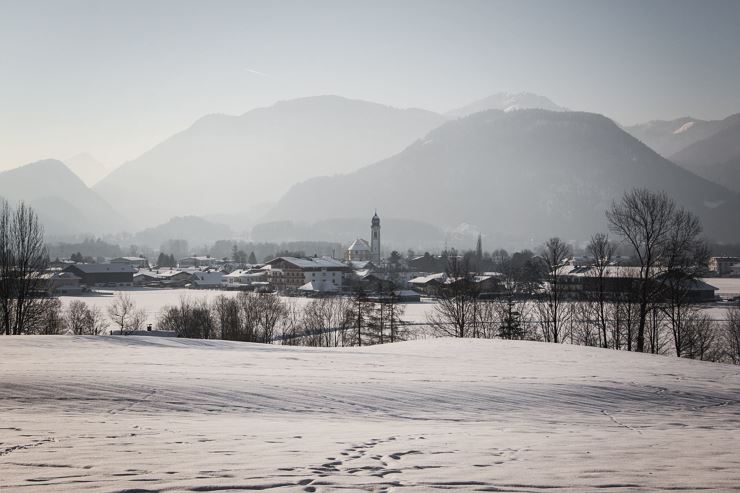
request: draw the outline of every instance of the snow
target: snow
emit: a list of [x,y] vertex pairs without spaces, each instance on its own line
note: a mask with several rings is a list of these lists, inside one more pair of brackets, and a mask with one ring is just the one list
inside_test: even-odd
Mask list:
[[695,124],[695,122],[693,121],[688,121],[682,125],[672,133],[676,135],[683,133],[687,131],[692,128]]
[[462,491],[661,491],[671,489],[728,491],[740,484],[740,367],[575,346],[525,342],[437,339],[362,348],[330,349],[297,348],[216,341],[137,337],[4,336],[0,350],[0,491],[35,491],[245,491],[272,488],[285,491],[426,491],[443,489]]

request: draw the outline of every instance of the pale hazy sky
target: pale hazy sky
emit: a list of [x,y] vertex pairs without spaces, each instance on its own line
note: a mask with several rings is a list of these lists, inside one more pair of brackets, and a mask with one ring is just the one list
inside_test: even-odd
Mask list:
[[111,166],[133,158],[207,113],[239,114],[286,98],[333,93],[403,107],[421,107],[442,112],[499,91],[536,92],[572,109],[601,112],[624,124],[688,115],[717,119],[740,110],[740,1],[615,0],[611,1],[401,1],[132,1],[0,0],[0,170],[47,157],[64,158],[85,151]]

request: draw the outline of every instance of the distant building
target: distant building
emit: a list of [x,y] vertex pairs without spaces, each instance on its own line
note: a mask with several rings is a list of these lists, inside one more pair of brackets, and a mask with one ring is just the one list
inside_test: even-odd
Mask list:
[[380,220],[376,212],[371,220],[371,239],[370,243],[361,238],[356,239],[345,252],[345,260],[352,262],[360,262],[369,261],[373,262],[376,266],[380,265],[381,258],[380,227]]
[[178,270],[161,269],[155,270],[141,270],[133,276],[135,286],[165,287],[182,287],[192,281],[192,273]]
[[273,287],[280,291],[291,290],[297,290],[308,283],[312,283],[311,290],[341,290],[343,286],[344,276],[350,272],[350,268],[340,261],[328,257],[314,258],[279,257],[266,263],[262,269],[267,273],[267,279]]
[[380,264],[381,256],[380,231],[380,220],[378,216],[376,211],[371,221],[371,231],[370,260],[374,262],[378,265]]
[[720,276],[731,274],[733,265],[740,263],[740,257],[712,257],[709,259],[708,266],[709,270],[713,272]]
[[57,271],[58,272],[50,272],[42,275],[42,279],[45,283],[47,293],[51,295],[68,295],[77,294],[82,291],[81,282],[81,278],[73,273]]
[[207,289],[212,289],[221,287],[224,275],[221,271],[194,271],[192,275],[191,285],[196,288]]
[[251,286],[255,283],[264,283],[267,279],[267,272],[259,269],[237,269],[228,274],[224,275],[222,280],[223,286],[228,289],[233,289],[246,288]]
[[[595,267],[581,267],[567,266],[560,271],[558,276],[560,289],[562,289],[564,295],[576,298],[597,293],[600,288],[600,282]],[[636,267],[607,266],[604,271],[603,290],[612,295],[625,294],[637,292],[641,283],[641,269]],[[717,288],[698,279],[681,282],[688,298],[691,302],[706,302],[714,300]],[[652,282],[663,291],[664,297],[669,295],[670,283],[665,279],[668,274],[656,272]]]
[[136,268],[128,264],[122,263],[112,263],[108,264],[76,264],[65,267],[64,272],[72,273],[81,279],[81,284],[88,286],[133,286],[133,275],[137,272]]
[[350,245],[346,252],[345,257],[346,260],[352,262],[369,262],[371,259],[371,250],[366,240],[358,238]]
[[183,268],[192,267],[215,267],[224,264],[224,260],[208,256],[191,256],[178,260],[178,266]]
[[138,268],[148,268],[149,264],[147,259],[143,257],[129,256],[124,257],[119,257],[115,258],[110,261],[112,263],[122,263],[126,264],[131,265]]

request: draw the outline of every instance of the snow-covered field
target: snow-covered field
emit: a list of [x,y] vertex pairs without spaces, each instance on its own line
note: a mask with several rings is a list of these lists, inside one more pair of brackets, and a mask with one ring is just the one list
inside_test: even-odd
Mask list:
[[0,492],[51,491],[157,492],[248,491],[274,488],[289,491],[594,491],[737,490],[740,480],[740,368],[680,359],[572,346],[525,342],[435,339],[364,348],[328,349],[296,348],[215,341],[136,337],[3,336],[0,350]]

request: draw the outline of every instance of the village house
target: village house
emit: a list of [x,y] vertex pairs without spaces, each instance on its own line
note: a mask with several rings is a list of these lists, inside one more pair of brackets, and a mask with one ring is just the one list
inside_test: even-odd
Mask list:
[[303,286],[307,286],[303,290],[326,291],[341,291],[344,283],[344,276],[350,272],[350,268],[340,261],[329,257],[300,258],[292,257],[279,257],[266,263],[262,270],[266,272],[267,281],[276,289],[280,291],[297,290]]
[[192,273],[180,270],[168,269],[157,269],[155,270],[139,270],[134,276],[134,285],[139,286],[168,287],[183,287],[192,281]]
[[48,272],[41,275],[41,278],[45,284],[45,291],[50,295],[73,295],[82,292],[81,279],[80,277],[70,272],[57,271],[53,272]]
[[109,263],[121,263],[130,265],[140,269],[149,267],[149,263],[147,259],[143,257],[129,256],[119,257],[111,259]]
[[[641,271],[640,267],[605,266],[603,280],[599,280],[597,268],[590,266],[567,266],[559,270],[558,276],[559,286],[565,296],[576,298],[592,296],[599,291],[601,282],[603,282],[603,290],[613,295],[634,293],[639,290]],[[685,289],[689,300],[693,302],[708,302],[714,300],[717,288],[698,279],[694,279],[681,282],[681,290]],[[656,272],[652,282],[661,285],[665,292],[663,296],[667,296],[670,283],[667,279],[668,273]]]
[[133,286],[133,276],[138,270],[134,267],[125,263],[110,263],[106,264],[75,264],[65,267],[64,272],[72,273],[81,279],[81,284],[91,287],[96,286]]
[[260,269],[237,269],[223,276],[223,287],[227,289],[243,289],[253,287],[257,282],[260,286],[267,281],[267,272]]
[[194,288],[205,289],[213,289],[220,288],[223,282],[224,273],[219,271],[211,270],[207,270],[203,271],[194,271],[192,274],[191,286]]
[[178,260],[178,266],[182,268],[193,267],[215,267],[223,265],[225,263],[224,260],[209,256],[192,256],[190,257],[186,257]]

